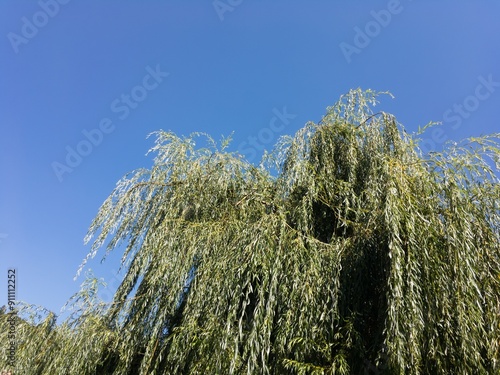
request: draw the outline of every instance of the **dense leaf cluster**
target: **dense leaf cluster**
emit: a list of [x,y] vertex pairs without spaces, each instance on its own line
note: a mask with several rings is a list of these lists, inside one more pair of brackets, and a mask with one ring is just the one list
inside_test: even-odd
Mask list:
[[[423,156],[418,149],[418,135],[407,135],[391,114],[371,112],[378,93],[357,89],[340,98],[319,123],[309,123],[293,137],[284,137],[258,168],[226,149],[230,140],[223,140],[221,149],[206,135],[208,147],[196,148],[197,134],[184,139],[163,130],[156,134],[154,166],[125,176],[101,207],[90,228],[86,241],[94,240],[90,258],[105,244],[109,252],[124,242],[127,246],[121,262],[127,273],[110,306],[96,300],[97,280],[88,277],[81,292],[70,302],[76,313],[60,325],[55,325],[53,313],[38,322],[28,318],[18,323],[17,373],[27,374],[492,374],[500,372],[500,186],[496,174],[500,168],[499,134],[450,145],[444,152]],[[0,315],[0,342],[6,342],[4,331],[7,313]],[[5,367],[6,357],[1,353],[0,367]]]

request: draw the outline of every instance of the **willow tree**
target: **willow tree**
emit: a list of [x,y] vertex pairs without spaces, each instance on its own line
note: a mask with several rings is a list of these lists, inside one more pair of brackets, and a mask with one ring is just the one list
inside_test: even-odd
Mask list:
[[[45,363],[72,363],[74,373],[147,374],[445,374],[496,373],[500,372],[500,185],[496,174],[500,166],[499,134],[450,145],[445,151],[423,156],[418,146],[420,132],[409,136],[390,114],[372,111],[378,93],[357,89],[342,97],[317,124],[310,121],[293,137],[284,137],[257,168],[227,149],[228,139],[218,145],[206,136],[208,147],[196,148],[195,141],[202,134],[184,138],[162,131],[156,133],[155,158],[152,169],[141,169],[124,177],[101,207],[85,239],[93,242],[90,258],[105,246],[107,254],[121,244],[127,244],[121,261],[126,274],[109,308],[97,310],[91,302],[75,320],[54,329],[59,350],[46,350]],[[75,342],[72,352],[59,342]]]

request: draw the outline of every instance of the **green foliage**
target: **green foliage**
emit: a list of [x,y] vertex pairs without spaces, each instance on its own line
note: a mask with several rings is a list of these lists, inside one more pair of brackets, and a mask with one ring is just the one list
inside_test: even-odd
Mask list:
[[[101,207],[90,228],[86,241],[94,241],[89,257],[93,257],[105,243],[108,253],[122,243],[128,244],[121,261],[126,273],[111,305],[105,306],[95,299],[98,281],[90,276],[71,304],[76,312],[58,327],[50,314],[38,325],[23,319],[19,325],[18,372],[25,374],[363,374],[491,374],[500,372],[500,187],[496,173],[500,167],[499,134],[450,145],[444,152],[423,156],[418,147],[418,136],[405,133],[392,115],[372,112],[378,93],[357,89],[340,98],[318,124],[310,122],[293,137],[284,137],[258,168],[251,165],[236,154],[225,151],[230,140],[223,140],[221,150],[209,136],[197,134],[183,139],[170,132],[156,132],[154,167],[139,170],[124,177]],[[0,316],[0,342],[5,341],[6,313]],[[208,142],[208,148],[197,148],[195,142],[200,136]],[[7,360],[2,353],[0,367]],[[269,171],[278,169],[277,178]]]

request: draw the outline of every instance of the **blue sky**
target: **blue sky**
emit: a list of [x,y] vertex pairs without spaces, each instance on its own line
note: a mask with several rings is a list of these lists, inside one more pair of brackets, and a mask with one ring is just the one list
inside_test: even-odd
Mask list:
[[[233,0],[207,1],[109,1],[45,0],[37,1],[5,0],[0,2],[0,170],[3,182],[0,186],[0,281],[0,305],[7,304],[7,269],[17,268],[17,298],[58,312],[67,299],[78,290],[84,278],[72,279],[89,249],[82,240],[98,208],[124,174],[139,167],[150,167],[153,159],[144,155],[154,142],[145,136],[158,129],[171,130],[182,136],[195,131],[207,132],[216,138],[234,132],[232,147],[257,164],[263,148],[270,149],[280,135],[292,134],[310,120],[317,121],[341,94],[358,87],[392,91],[396,99],[383,98],[379,109],[393,113],[410,133],[430,121],[443,121],[443,125],[426,136],[426,150],[440,148],[445,140],[498,132],[500,115],[500,1],[428,1],[424,0],[358,1],[267,1]],[[119,281],[117,252],[101,264],[101,253],[86,266],[109,282],[110,288],[101,292],[101,297],[109,301]]]

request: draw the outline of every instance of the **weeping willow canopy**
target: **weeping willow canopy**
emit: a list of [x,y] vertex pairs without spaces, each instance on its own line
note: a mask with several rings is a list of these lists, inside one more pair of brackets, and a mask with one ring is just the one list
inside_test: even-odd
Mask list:
[[[255,167],[228,149],[229,139],[217,144],[208,136],[197,134],[182,139],[171,132],[157,131],[154,166],[125,176],[106,200],[91,225],[86,241],[93,241],[91,258],[104,246],[109,251],[126,243],[122,261],[125,275],[110,306],[96,300],[97,280],[88,278],[72,302],[76,313],[57,326],[52,313],[36,324],[22,319],[17,326],[18,347],[15,359],[19,374],[464,374],[494,374],[500,372],[500,190],[497,174],[500,167],[500,133],[449,145],[444,151],[423,155],[418,146],[420,132],[409,136],[390,114],[372,111],[378,93],[358,90],[350,91],[331,107],[319,123],[308,122],[294,137],[283,137],[261,165]],[[7,313],[0,315],[0,342],[6,343]],[[194,141],[202,138],[209,146],[197,149]],[[0,366],[7,367],[6,352],[1,355]]]

